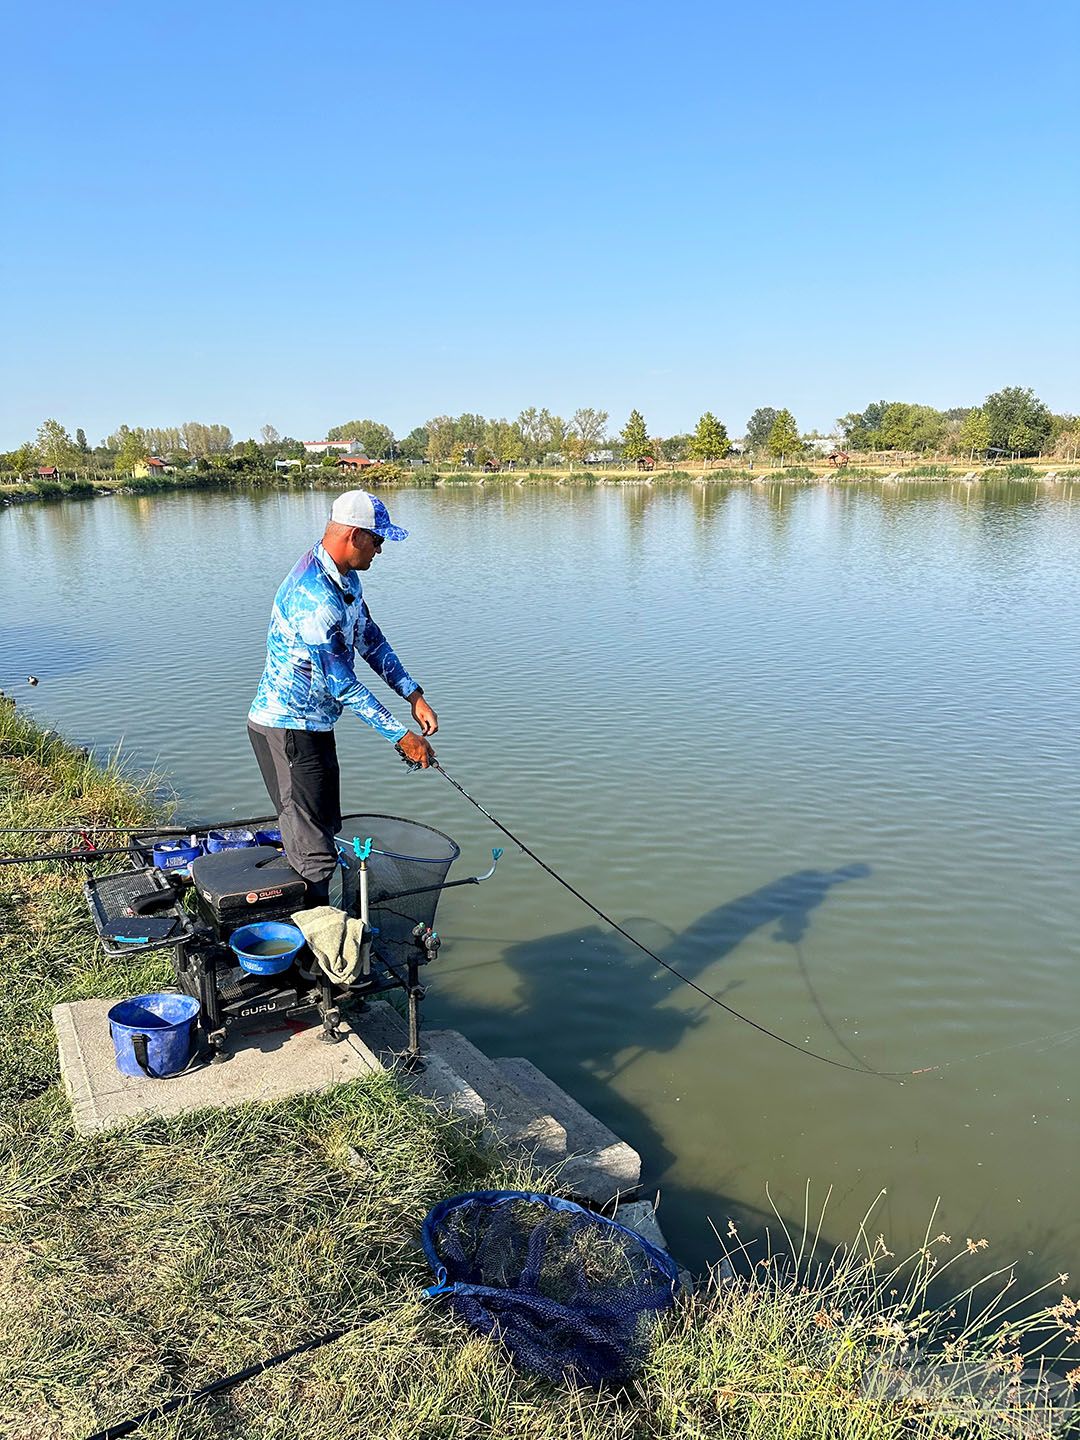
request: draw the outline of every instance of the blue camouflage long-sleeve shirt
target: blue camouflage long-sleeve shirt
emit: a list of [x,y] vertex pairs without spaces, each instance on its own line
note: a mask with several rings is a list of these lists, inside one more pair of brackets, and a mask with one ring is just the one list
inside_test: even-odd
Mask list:
[[249,714],[250,721],[267,727],[322,731],[331,730],[346,706],[392,743],[408,732],[355,675],[354,650],[399,695],[406,699],[418,688],[369,614],[357,571],[341,574],[321,543],[298,560],[276,593],[268,636],[266,666]]

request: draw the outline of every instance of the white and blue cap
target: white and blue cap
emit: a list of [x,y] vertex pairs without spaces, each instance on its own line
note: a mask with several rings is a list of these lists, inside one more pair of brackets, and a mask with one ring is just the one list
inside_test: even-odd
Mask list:
[[384,540],[399,541],[408,537],[408,531],[392,523],[385,505],[379,498],[357,488],[341,494],[333,503],[330,514],[330,520],[343,525],[360,527],[380,535]]

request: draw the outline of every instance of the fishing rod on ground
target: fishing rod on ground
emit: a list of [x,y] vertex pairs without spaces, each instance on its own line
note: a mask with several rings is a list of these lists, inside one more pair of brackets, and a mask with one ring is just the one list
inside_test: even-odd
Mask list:
[[[201,831],[246,828],[278,824],[275,815],[212,822],[194,821],[184,825],[127,827],[107,824],[78,826],[38,827],[28,829],[0,828],[0,834],[45,835],[71,835],[84,838],[85,845],[58,851],[0,857],[0,866],[55,861],[90,862],[98,859],[130,854],[137,848],[140,839],[144,841],[187,836]],[[89,836],[103,834],[127,835],[132,838],[125,847],[98,847]]]

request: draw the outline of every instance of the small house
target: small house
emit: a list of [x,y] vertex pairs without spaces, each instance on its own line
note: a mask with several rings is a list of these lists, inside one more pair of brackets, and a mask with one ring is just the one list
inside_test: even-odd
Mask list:
[[173,466],[157,457],[152,456],[134,464],[132,474],[137,478],[147,478],[151,476],[160,476],[173,473]]

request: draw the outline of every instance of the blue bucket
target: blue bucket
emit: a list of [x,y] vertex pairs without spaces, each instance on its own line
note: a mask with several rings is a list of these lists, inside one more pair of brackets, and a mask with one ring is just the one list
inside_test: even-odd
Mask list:
[[186,1067],[192,1055],[192,1030],[200,1009],[198,1000],[183,994],[152,993],[121,1001],[109,1009],[108,1018],[115,1051],[117,1068],[127,1076],[161,1078],[178,1073]]
[[203,846],[197,841],[194,845],[185,840],[169,840],[155,843],[152,848],[153,862],[156,868],[170,870],[180,870],[187,873],[192,860],[203,854]]
[[224,829],[222,830],[210,830],[207,835],[206,849],[208,853],[216,853],[226,850],[252,847],[256,844],[254,832],[246,829]]
[[268,828],[255,831],[254,838],[257,846],[269,845],[283,848],[282,832],[277,828]]
[[[250,973],[258,975],[271,975],[280,973],[288,968],[305,943],[303,933],[295,926],[284,922],[264,921],[243,926],[234,931],[229,940],[230,947],[237,956],[240,966]],[[291,948],[275,955],[262,955],[250,952],[246,947],[261,943],[289,943]]]

